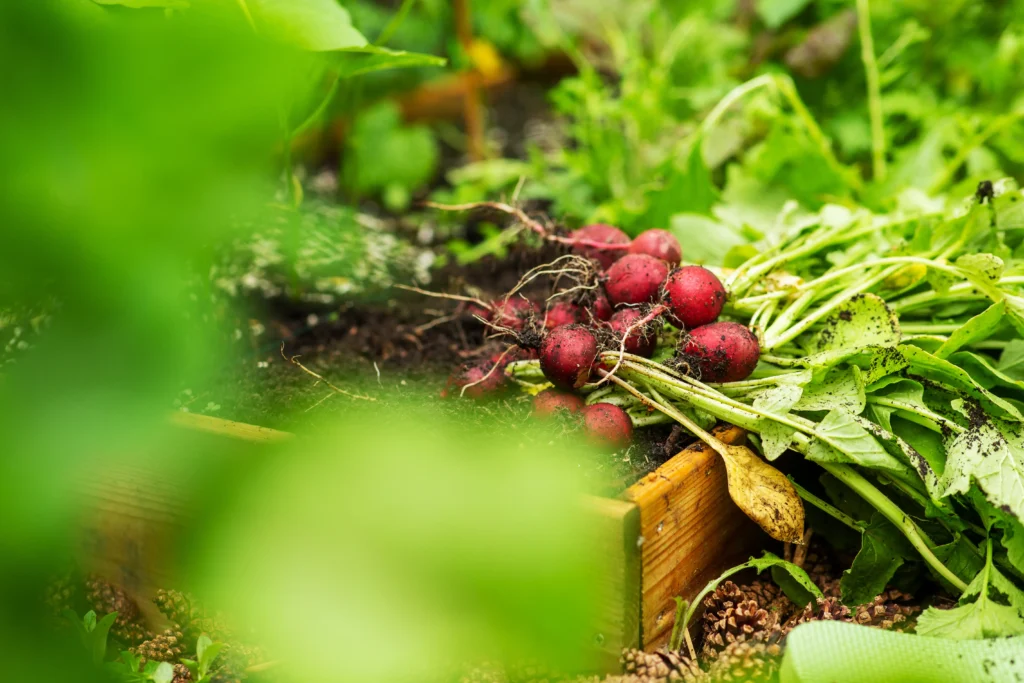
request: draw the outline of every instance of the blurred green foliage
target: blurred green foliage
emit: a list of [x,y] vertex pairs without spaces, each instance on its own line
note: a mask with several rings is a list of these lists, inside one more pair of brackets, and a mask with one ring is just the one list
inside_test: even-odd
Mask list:
[[[439,177],[440,146],[429,128],[402,124],[394,104],[379,100],[437,75],[441,56],[460,69],[469,64],[454,38],[450,2],[423,0],[388,9],[369,2],[254,0],[227,2],[45,0],[0,3],[0,58],[8,66],[0,112],[5,181],[0,186],[0,342],[15,352],[39,330],[33,351],[2,367],[0,421],[7,451],[0,461],[0,636],[9,680],[91,681],[93,653],[52,635],[34,601],[75,540],[82,477],[101,473],[117,459],[164,473],[187,470],[206,483],[190,489],[204,509],[203,529],[185,529],[191,571],[186,577],[260,629],[302,680],[422,680],[456,661],[498,655],[575,659],[585,654],[595,597],[593,548],[578,515],[573,452],[552,437],[550,448],[420,411],[424,400],[357,411],[333,429],[221,471],[192,457],[164,423],[169,396],[225,363],[239,310],[225,314],[214,290],[253,281],[301,300],[305,294],[349,294],[354,280],[388,282],[396,271],[422,273],[423,260],[395,236],[373,241],[354,200],[371,198],[398,212]],[[667,226],[682,236],[687,260],[729,263],[751,239],[829,204],[885,209],[930,206],[969,193],[981,178],[1020,174],[1024,31],[1021,0],[993,3],[874,2],[871,6],[887,174],[874,178],[868,90],[849,1],[763,0],[754,3],[560,2],[503,0],[474,5],[474,30],[506,57],[532,66],[561,49],[578,69],[549,93],[559,136],[519,159],[492,159],[448,171],[435,197],[459,203],[508,195],[526,178],[518,198],[546,201],[551,215],[571,225],[601,220],[635,231]],[[341,208],[303,198],[296,176],[281,190],[275,149],[339,113],[353,121],[340,160]],[[508,235],[492,225],[472,244],[455,230],[451,248],[461,263],[505,251]],[[700,123],[723,97],[759,75],[768,77],[708,126]],[[242,243],[243,269],[222,262],[223,246]]]

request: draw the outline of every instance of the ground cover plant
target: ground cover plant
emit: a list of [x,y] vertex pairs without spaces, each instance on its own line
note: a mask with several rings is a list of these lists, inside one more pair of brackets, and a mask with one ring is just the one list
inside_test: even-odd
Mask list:
[[[16,71],[0,115],[11,176],[0,193],[4,230],[0,295],[0,422],[13,456],[0,464],[9,493],[0,499],[0,616],[11,680],[289,681],[382,680],[887,680],[1019,675],[1024,627],[1023,267],[1020,32],[1021,6],[812,0],[718,3],[432,2],[57,0],[0,9],[0,52]],[[586,522],[571,503],[582,493],[613,496],[698,439],[725,462],[732,501],[774,539],[764,554],[728,571],[679,608],[671,641],[659,652],[624,651],[621,673],[587,679],[595,590]],[[132,599],[139,573],[50,583],[72,547],[103,548],[101,540],[76,536],[97,495],[136,467],[155,470],[154,481],[121,490],[143,520],[168,488],[190,503],[169,513],[183,533],[159,566],[160,602]],[[308,433],[246,462],[226,462],[163,427],[171,408]],[[440,93],[462,124],[424,114]],[[744,446],[714,436],[722,422],[746,430]]]

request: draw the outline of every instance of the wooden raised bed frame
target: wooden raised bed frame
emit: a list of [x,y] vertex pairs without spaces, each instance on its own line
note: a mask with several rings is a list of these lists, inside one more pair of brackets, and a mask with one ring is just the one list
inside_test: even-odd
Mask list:
[[[624,491],[619,499],[589,497],[583,502],[594,516],[593,528],[608,559],[602,571],[602,611],[593,635],[608,669],[613,669],[623,648],[642,646],[649,651],[666,643],[674,625],[676,595],[691,600],[707,582],[728,567],[741,562],[765,544],[767,537],[735,507],[728,495],[724,465],[716,453],[698,441]],[[94,514],[83,520],[80,553],[86,568],[128,589],[145,613],[155,618],[150,600],[156,589],[173,585],[168,569],[173,537],[181,530],[184,493],[180,484],[161,484],[143,467],[124,466],[85,483],[85,491]],[[190,441],[205,449],[258,449],[259,445],[291,438],[287,433],[206,416],[178,412],[171,418],[177,427],[187,431]],[[746,438],[742,430],[732,426],[716,428],[716,434],[727,443],[740,443]]]

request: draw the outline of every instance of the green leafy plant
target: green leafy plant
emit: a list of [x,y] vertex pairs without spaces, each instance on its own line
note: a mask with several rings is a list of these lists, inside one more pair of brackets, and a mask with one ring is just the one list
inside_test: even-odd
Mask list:
[[100,665],[106,656],[109,632],[117,617],[117,612],[109,614],[98,620],[95,611],[89,611],[81,618],[69,611],[64,615],[74,627],[82,643],[89,653],[95,664]]
[[209,636],[202,634],[197,641],[197,660],[182,660],[192,673],[193,680],[197,683],[207,683],[212,680],[213,664],[224,647],[224,643],[213,642]]

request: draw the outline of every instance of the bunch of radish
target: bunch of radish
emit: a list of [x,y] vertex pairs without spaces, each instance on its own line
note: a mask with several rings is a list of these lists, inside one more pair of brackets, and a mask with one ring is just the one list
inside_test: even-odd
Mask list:
[[593,224],[576,230],[562,240],[575,254],[541,268],[544,274],[571,272],[572,286],[543,303],[529,300],[516,291],[494,302],[476,302],[470,309],[477,317],[512,338],[514,345],[504,352],[459,370],[450,380],[446,392],[481,398],[494,393],[507,382],[505,368],[510,362],[535,357],[545,380],[554,386],[534,396],[534,413],[541,418],[560,414],[577,414],[591,440],[618,448],[629,444],[634,424],[624,408],[610,403],[596,402],[588,405],[579,394],[616,369],[610,358],[616,353],[649,358],[655,353],[661,332],[668,326],[680,330],[672,366],[703,382],[730,382],[748,378],[759,361],[759,339],[745,326],[734,322],[717,322],[728,296],[716,274],[698,265],[680,265],[683,253],[678,241],[668,230],[650,229],[631,240],[623,231],[609,225]]

